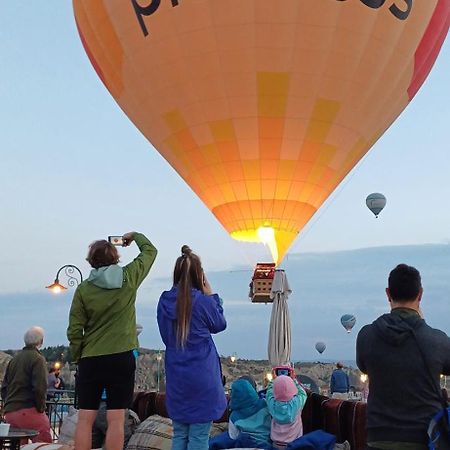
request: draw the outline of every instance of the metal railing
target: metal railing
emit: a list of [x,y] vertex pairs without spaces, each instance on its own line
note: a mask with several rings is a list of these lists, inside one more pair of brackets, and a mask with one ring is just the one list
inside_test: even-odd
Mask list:
[[46,403],[46,412],[49,418],[52,437],[55,442],[58,440],[62,424],[69,411],[70,406],[76,406],[75,390],[56,390],[54,391],[48,391]]

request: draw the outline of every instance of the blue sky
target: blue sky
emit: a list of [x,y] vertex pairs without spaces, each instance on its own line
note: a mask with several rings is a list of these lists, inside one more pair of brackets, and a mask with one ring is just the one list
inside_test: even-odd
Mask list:
[[[70,1],[51,0],[0,2],[0,137],[2,174],[0,178],[0,227],[3,237],[0,265],[1,302],[10,302],[18,295],[47,295],[42,287],[52,281],[57,268],[66,263],[76,263],[87,274],[88,268],[84,260],[88,244],[93,240],[135,229],[146,233],[161,251],[148,283],[170,276],[174,260],[182,244],[187,243],[201,255],[207,271],[250,269],[254,251],[231,239],[207,209],[124,115],[101,83],[84,53],[76,31]],[[450,121],[450,42],[446,41],[433,71],[413,102],[324,205],[294,243],[285,264],[297,253],[322,252],[388,245],[438,243],[450,243],[449,175],[450,167],[448,130]],[[384,192],[389,204],[377,221],[365,207],[365,196],[374,191]],[[136,255],[135,249],[123,249],[123,263]],[[49,311],[60,300],[48,296]]]

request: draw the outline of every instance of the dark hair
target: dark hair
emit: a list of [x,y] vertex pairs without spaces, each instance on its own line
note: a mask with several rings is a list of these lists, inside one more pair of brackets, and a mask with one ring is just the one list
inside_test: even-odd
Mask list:
[[96,269],[118,263],[119,261],[119,255],[116,247],[109,242],[105,240],[99,240],[92,243],[89,248],[88,254],[86,259],[92,267]]
[[399,264],[389,273],[388,286],[391,298],[397,302],[408,302],[417,298],[422,287],[420,273],[416,268],[403,264]]
[[173,277],[173,284],[178,287],[177,294],[177,303],[176,307],[177,319],[176,326],[177,342],[179,346],[184,347],[190,330],[190,323],[192,312],[191,288],[202,290],[204,277],[201,262],[199,257],[193,253],[189,246],[183,245],[181,252],[181,256],[177,258],[175,265]]

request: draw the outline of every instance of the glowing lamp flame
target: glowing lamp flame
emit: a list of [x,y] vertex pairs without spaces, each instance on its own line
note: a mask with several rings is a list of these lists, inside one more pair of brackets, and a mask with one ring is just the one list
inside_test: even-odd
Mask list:
[[67,290],[67,288],[61,284],[60,284],[58,279],[57,279],[50,285],[45,287],[48,289],[53,293],[56,294],[58,294],[66,290]]

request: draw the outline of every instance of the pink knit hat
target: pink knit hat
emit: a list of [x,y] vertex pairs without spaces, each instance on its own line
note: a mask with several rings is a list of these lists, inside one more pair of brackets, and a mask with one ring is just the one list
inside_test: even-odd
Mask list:
[[285,375],[281,375],[276,377],[273,383],[273,393],[275,400],[284,402],[289,401],[298,393],[298,389],[291,377]]

